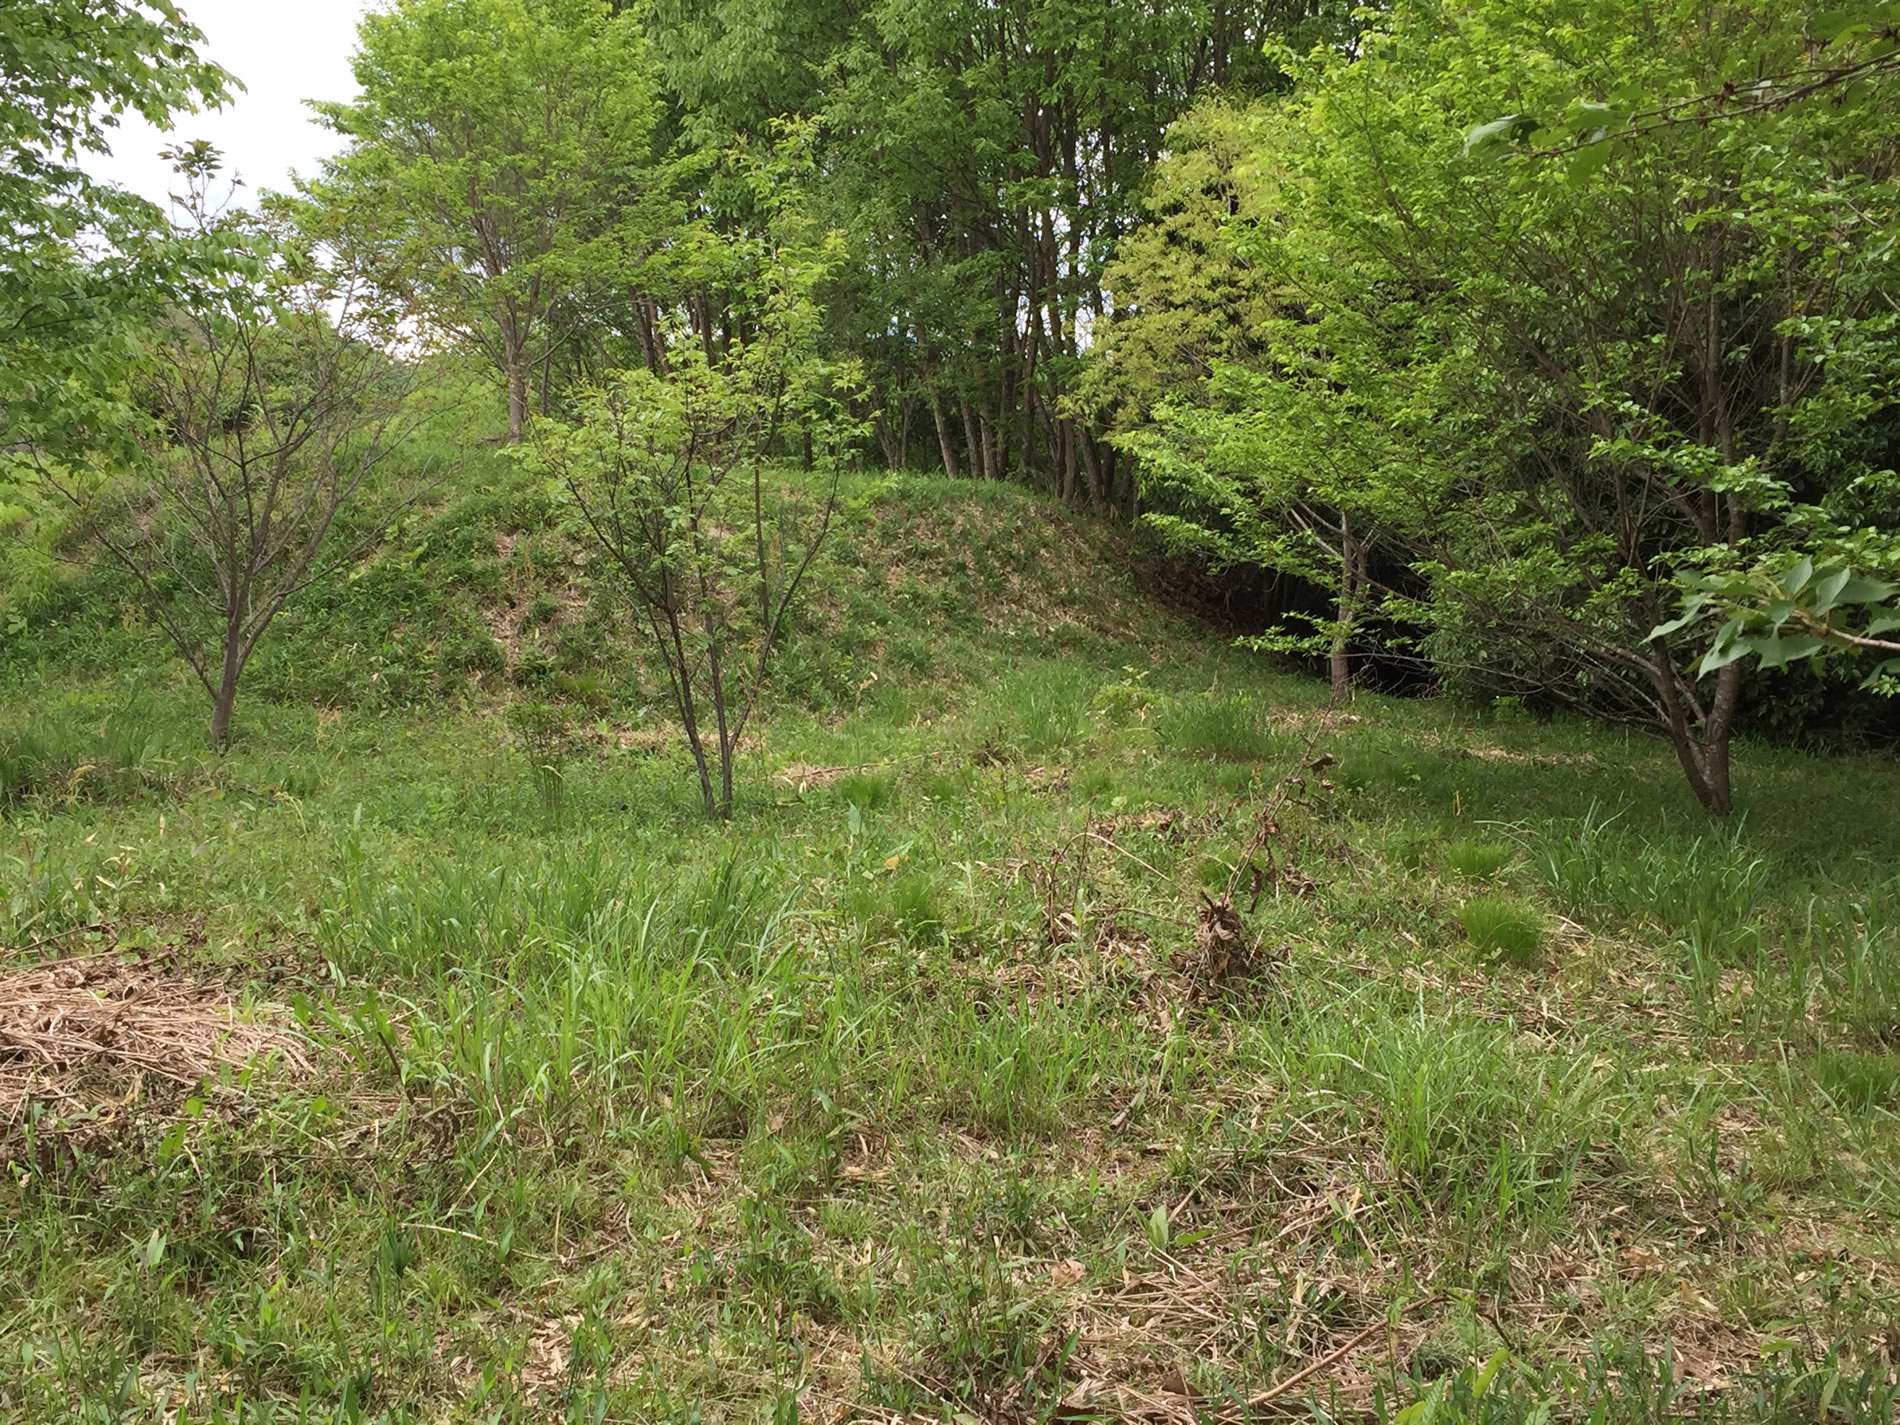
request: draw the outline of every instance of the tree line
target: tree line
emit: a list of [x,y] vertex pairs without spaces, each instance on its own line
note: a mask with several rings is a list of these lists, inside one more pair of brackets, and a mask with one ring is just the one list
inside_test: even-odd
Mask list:
[[[216,155],[183,145],[176,157],[198,203],[183,224],[85,178],[75,156],[106,145],[115,109],[164,118],[231,92],[182,13],[132,0],[58,0],[1,17],[4,410],[9,467],[64,497],[164,609],[188,605],[173,633],[212,695],[221,742],[243,662],[282,603],[337,559],[330,528],[397,439],[420,353],[462,351],[489,370],[511,439],[567,492],[639,590],[685,707],[745,721],[759,674],[734,687],[717,637],[744,626],[767,654],[806,545],[754,540],[751,573],[681,618],[682,559],[733,567],[711,498],[772,461],[820,467],[846,458],[1033,485],[1072,505],[1142,522],[1182,555],[1328,592],[1254,643],[1327,660],[1339,696],[1369,654],[1414,657],[1468,696],[1530,698],[1655,727],[1710,811],[1730,809],[1729,747],[1747,704],[1781,695],[1757,670],[1811,661],[1830,679],[1892,692],[1896,531],[1896,61],[1892,4],[1407,0],[1369,9],[1323,0],[394,0],[361,23],[354,101],[317,106],[345,147],[295,188],[235,214],[204,202]],[[709,803],[732,796],[719,748],[699,762]],[[691,453],[669,466],[659,432]]]

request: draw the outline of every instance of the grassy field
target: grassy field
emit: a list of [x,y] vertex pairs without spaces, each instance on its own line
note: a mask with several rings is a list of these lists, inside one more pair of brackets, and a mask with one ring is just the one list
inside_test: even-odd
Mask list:
[[[1482,718],[1446,704],[1361,698],[1350,710],[1134,594],[1123,543],[1006,492],[866,484],[815,595],[730,824],[703,820],[685,757],[636,658],[569,657],[582,632],[612,649],[611,614],[572,583],[553,537],[453,508],[290,627],[223,762],[199,753],[203,710],[132,615],[17,632],[1,742],[0,944],[0,1416],[29,1421],[1239,1421],[1249,1419],[1891,1421],[1900,1340],[1900,776],[1890,755],[1826,758],[1742,748],[1740,820],[1716,827],[1697,814],[1664,746],[1603,728]],[[534,775],[501,709],[524,688],[559,696],[576,721],[559,779]],[[409,613],[376,632],[384,582],[415,576]]]

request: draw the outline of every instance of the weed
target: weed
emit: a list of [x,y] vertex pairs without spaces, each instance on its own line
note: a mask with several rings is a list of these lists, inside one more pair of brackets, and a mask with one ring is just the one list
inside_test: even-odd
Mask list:
[[[1261,814],[1259,763],[1324,696],[1128,600],[1078,554],[1122,539],[991,484],[865,481],[815,577],[836,589],[796,628],[757,738],[769,767],[868,767],[819,795],[742,801],[728,825],[700,820],[678,755],[605,756],[566,773],[560,817],[523,815],[523,764],[496,746],[502,679],[430,684],[437,653],[515,609],[516,668],[550,651],[567,704],[614,729],[640,727],[644,670],[623,621],[585,584],[545,497],[501,476],[429,513],[290,626],[243,742],[216,768],[176,755],[198,732],[191,686],[131,676],[144,636],[85,607],[6,646],[17,687],[0,695],[8,842],[0,847],[0,935],[20,959],[148,954],[307,1044],[307,1063],[146,1076],[132,1099],[93,1069],[61,1076],[20,1112],[0,1179],[0,1416],[39,1420],[797,1419],[800,1412],[1044,1420],[1133,1409],[1177,1362],[1208,1415],[1228,1414],[1373,1327],[1372,1337],[1279,1402],[1319,1416],[1451,1421],[1891,1420],[1900,1157],[1891,1132],[1900,1026],[1900,800],[1890,759],[1811,759],[1746,747],[1756,807],[1747,831],[1680,829],[1646,788],[1670,771],[1667,751],[1562,721],[1483,726],[1494,756],[1457,756],[1470,718],[1437,702],[1363,696],[1325,744],[1337,761],[1275,819],[1306,894],[1239,891],[1220,924],[1274,956],[1271,996],[1202,994],[1201,886],[1221,897]],[[1479,975],[1447,919],[1447,878],[1469,929],[1526,874],[1581,923],[1550,975]],[[0,1036],[33,1044],[33,993],[0,1003]],[[61,638],[114,661],[119,680],[57,661]],[[1814,806],[1855,827],[1849,842],[1817,840]],[[40,1063],[0,1054],[0,1088]]]
[[1876,1109],[1900,1107],[1900,1054],[1859,1050],[1827,1050],[1805,1063],[1805,1071],[1817,1089],[1836,1110],[1844,1114],[1865,1114]]
[[897,785],[894,778],[886,774],[860,771],[848,774],[837,782],[837,794],[845,804],[863,812],[880,810],[892,802],[897,792]]
[[1005,706],[1010,710],[1022,747],[1033,756],[1067,752],[1082,742],[1095,686],[1090,676],[1074,667],[1054,667],[1021,674],[1006,682],[1002,695]]
[[510,705],[508,720],[515,744],[528,766],[531,782],[544,811],[558,821],[564,808],[568,767],[580,749],[567,713],[555,706],[538,700]]
[[1533,862],[1566,909],[1579,913],[1605,913],[1632,922],[1650,921],[1678,935],[1698,931],[1710,942],[1732,935],[1746,925],[1761,897],[1767,878],[1768,862],[1745,845],[1742,828],[1671,841],[1644,838],[1594,808],[1578,819],[1549,826],[1532,844]]
[[1263,706],[1242,693],[1210,694],[1175,701],[1158,714],[1153,723],[1164,746],[1194,755],[1238,762],[1266,761],[1282,750],[1284,742],[1265,725]]

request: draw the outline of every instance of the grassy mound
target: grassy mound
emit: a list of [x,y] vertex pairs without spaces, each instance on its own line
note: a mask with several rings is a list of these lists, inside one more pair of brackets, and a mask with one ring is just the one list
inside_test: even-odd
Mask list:
[[[428,506],[410,513],[355,565],[310,592],[280,617],[247,674],[246,699],[382,711],[491,701],[520,692],[573,702],[595,712],[663,703],[664,673],[647,658],[612,572],[601,568],[564,507],[506,460],[490,454],[464,469]],[[818,708],[854,702],[879,684],[982,678],[1028,654],[1104,657],[1113,646],[1162,647],[1183,631],[1138,592],[1136,542],[1125,532],[1083,519],[1017,488],[904,476],[846,478],[831,538],[810,575],[773,676],[778,701]],[[168,679],[172,656],[160,630],[141,613],[135,591],[110,569],[13,594],[9,629],[0,631],[0,664],[15,684],[146,669]]]

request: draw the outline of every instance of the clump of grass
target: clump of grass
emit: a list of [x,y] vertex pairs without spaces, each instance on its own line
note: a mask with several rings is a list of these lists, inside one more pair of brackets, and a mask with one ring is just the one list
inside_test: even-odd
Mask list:
[[886,774],[871,772],[855,772],[842,777],[837,784],[838,794],[842,801],[860,811],[876,811],[892,803],[896,794],[895,779]]
[[1828,1050],[1817,1055],[1806,1064],[1806,1072],[1813,1083],[1839,1111],[1846,1113],[1861,1114],[1900,1103],[1900,1054],[1859,1050]]
[[1260,702],[1240,694],[1208,695],[1177,701],[1161,712],[1155,719],[1157,733],[1165,745],[1180,752],[1230,761],[1263,761],[1273,756],[1281,740],[1266,726]]
[[1040,754],[1067,752],[1083,741],[1094,689],[1093,682],[1081,668],[1055,667],[1031,671],[1010,680],[1003,690],[1004,701],[1011,712],[1024,750]]
[[1533,858],[1542,876],[1568,910],[1580,913],[1607,913],[1632,921],[1650,920],[1672,933],[1699,935],[1704,944],[1719,943],[1750,923],[1767,881],[1767,862],[1741,842],[1741,828],[1680,841],[1648,840],[1592,809],[1579,819],[1554,824],[1537,840]]
[[1123,727],[1146,721],[1159,702],[1158,694],[1147,685],[1145,670],[1125,669],[1129,676],[1123,680],[1107,684],[1099,690],[1094,699],[1094,709],[1112,726]]
[[909,943],[920,944],[940,939],[944,928],[944,918],[938,903],[934,886],[929,879],[919,874],[901,877],[892,887],[890,893],[890,913],[893,924],[901,936]]
[[508,719],[515,743],[527,763],[536,796],[549,816],[558,820],[562,813],[565,801],[567,767],[580,749],[567,712],[558,706],[539,700],[514,704],[509,708]]
[[1467,839],[1451,842],[1443,850],[1445,864],[1463,879],[1483,880],[1494,876],[1510,863],[1514,855],[1514,849],[1506,844],[1494,842],[1481,842]]
[[1460,920],[1468,939],[1482,952],[1504,962],[1522,966],[1533,962],[1542,944],[1544,932],[1543,918],[1534,906],[1519,897],[1496,894],[1478,896],[1466,901],[1460,911]]

